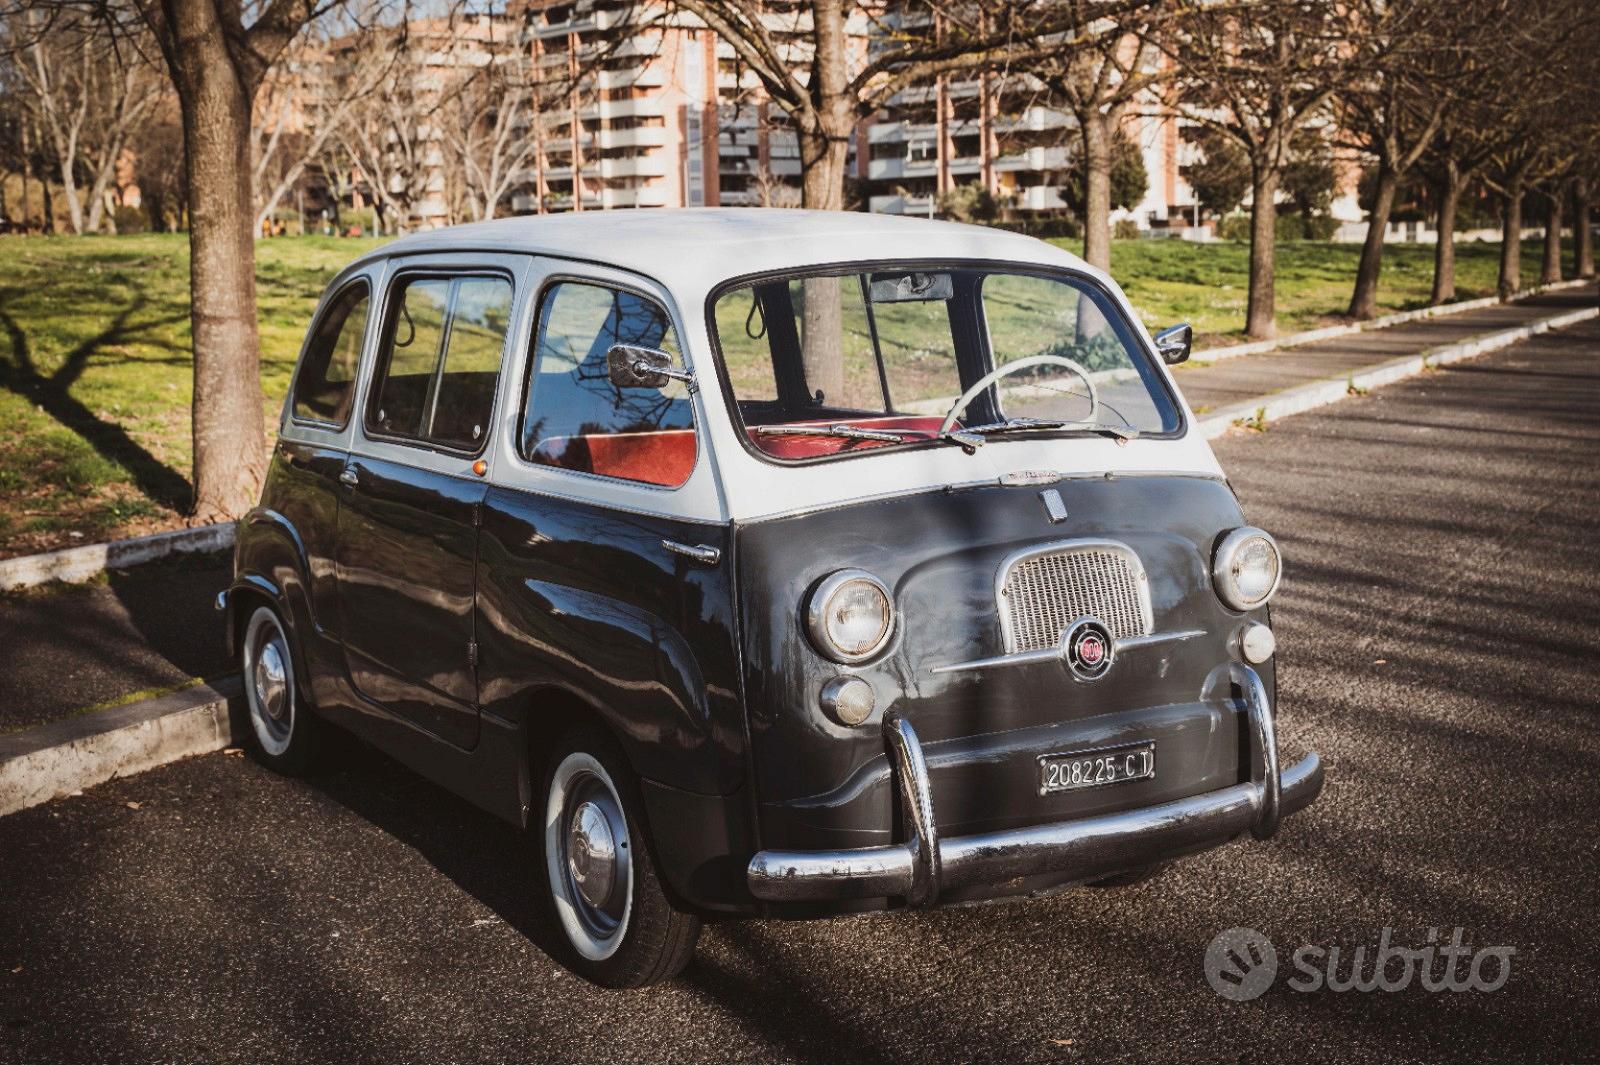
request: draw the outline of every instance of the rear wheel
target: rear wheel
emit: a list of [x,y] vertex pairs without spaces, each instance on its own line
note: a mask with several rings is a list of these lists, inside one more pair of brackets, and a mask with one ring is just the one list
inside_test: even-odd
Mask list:
[[318,719],[306,707],[300,693],[292,647],[286,631],[275,609],[261,604],[249,615],[240,644],[240,662],[248,712],[247,745],[257,759],[275,771],[291,775],[303,775],[312,767],[320,742]]
[[678,974],[691,960],[700,929],[700,919],[675,907],[665,894],[645,836],[637,780],[612,739],[595,729],[584,727],[568,733],[554,751],[546,773],[543,830],[543,853],[547,885],[556,918],[572,953],[571,968],[595,983],[612,987],[640,987]]

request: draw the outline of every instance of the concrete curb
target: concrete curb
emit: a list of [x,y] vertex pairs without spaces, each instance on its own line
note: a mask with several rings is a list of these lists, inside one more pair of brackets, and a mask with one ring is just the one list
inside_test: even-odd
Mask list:
[[204,685],[142,702],[71,717],[34,728],[0,736],[0,817],[120,777],[128,776],[187,757],[219,750],[229,745],[233,737],[228,703],[242,692],[238,678],[228,678],[213,685]]
[[[1306,331],[1279,338],[1195,351],[1193,357],[1196,362],[1203,363],[1294,348],[1322,341],[1432,318],[1448,316],[1468,311],[1502,305],[1498,295],[1454,303],[1425,307],[1384,316],[1367,321]],[[1595,284],[1595,278],[1567,280],[1524,290],[1505,303],[1514,304],[1541,294],[1572,289]]]
[[1414,356],[1403,356],[1380,363],[1346,377],[1331,377],[1218,409],[1197,420],[1200,428],[1207,440],[1223,435],[1236,425],[1258,419],[1267,422],[1338,402],[1351,394],[1352,388],[1359,392],[1391,383],[1420,373],[1427,369],[1470,359],[1505,347],[1538,334],[1600,317],[1600,308],[1583,308],[1509,329],[1481,335],[1468,340],[1436,347]]
[[236,524],[228,522],[160,533],[130,539],[89,545],[0,561],[0,591],[26,588],[54,581],[82,581],[93,577],[105,570],[126,568],[178,553],[206,552],[232,547]]

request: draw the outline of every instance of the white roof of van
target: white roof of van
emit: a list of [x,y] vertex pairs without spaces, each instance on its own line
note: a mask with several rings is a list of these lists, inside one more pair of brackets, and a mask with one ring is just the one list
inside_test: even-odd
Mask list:
[[992,260],[1047,264],[1085,270],[1080,258],[1043,241],[1000,229],[873,213],[751,208],[616,209],[612,210],[508,218],[420,232],[385,245],[366,258],[470,250],[543,254],[611,265],[662,280],[672,287],[710,286],[734,276],[825,263],[887,259]]

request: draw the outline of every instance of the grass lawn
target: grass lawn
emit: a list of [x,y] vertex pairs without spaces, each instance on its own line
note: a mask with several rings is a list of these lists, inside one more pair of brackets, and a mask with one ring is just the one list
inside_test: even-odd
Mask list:
[[[1237,242],[1205,244],[1175,240],[1113,241],[1111,271],[1151,331],[1186,320],[1195,327],[1197,348],[1242,342],[1247,299],[1248,245]],[[1276,309],[1280,336],[1340,322],[1349,302],[1361,245],[1284,241],[1277,248]],[[1392,245],[1385,248],[1379,298],[1379,314],[1426,306],[1431,291],[1434,248],[1430,245]],[[1457,244],[1457,297],[1463,300],[1495,294],[1498,274],[1499,243],[1475,242]],[[1530,241],[1523,244],[1521,264],[1524,288],[1537,283],[1542,244]],[[1081,242],[1057,240],[1056,244],[1080,254]]]
[[[112,237],[0,237],[0,455],[0,558],[178,527],[189,501],[191,372],[187,235],[162,234]],[[310,237],[265,241],[257,246],[264,403],[270,425],[274,425],[310,312],[326,281],[351,258],[379,241]]]
[[[113,237],[0,237],[0,502],[0,558],[178,527],[189,498],[191,367],[187,302],[188,248],[184,234]],[[1232,243],[1203,245],[1174,241],[1126,241],[1113,244],[1113,272],[1152,328],[1185,320],[1194,324],[1203,344],[1237,341],[1245,307],[1246,247]],[[311,310],[325,283],[349,260],[380,242],[374,239],[278,238],[258,243],[263,402],[269,426],[274,425]],[[1356,246],[1291,243],[1279,247],[1279,330],[1287,333],[1325,323],[1344,309],[1359,250]],[[1425,303],[1431,280],[1431,247],[1397,245],[1386,251],[1382,306],[1386,311]],[[1462,299],[1493,292],[1498,247],[1474,243],[1458,249],[1458,288]],[[1524,278],[1530,284],[1537,269],[1537,247],[1524,248]]]

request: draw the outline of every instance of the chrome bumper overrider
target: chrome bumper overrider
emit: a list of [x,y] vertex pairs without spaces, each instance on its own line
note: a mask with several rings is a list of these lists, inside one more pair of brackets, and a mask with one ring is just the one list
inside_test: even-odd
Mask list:
[[919,741],[911,724],[894,712],[884,715],[883,733],[895,779],[899,810],[908,840],[894,845],[834,851],[761,851],[751,859],[746,873],[750,890],[757,898],[778,902],[903,897],[910,906],[934,905],[944,890],[990,886],[1033,875],[1066,873],[1081,882],[1228,840],[1248,830],[1258,839],[1271,839],[1282,816],[1307,807],[1323,789],[1324,772],[1316,752],[1280,773],[1273,715],[1262,680],[1253,669],[1238,666],[1252,735],[1253,780],[1203,794],[1140,809],[1027,828],[939,839],[927,769]]

